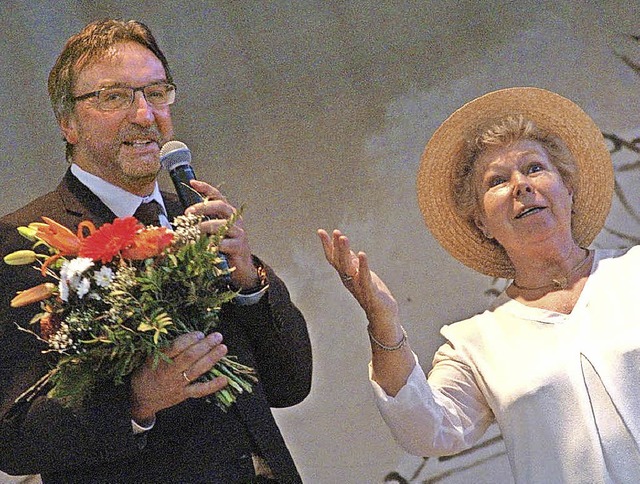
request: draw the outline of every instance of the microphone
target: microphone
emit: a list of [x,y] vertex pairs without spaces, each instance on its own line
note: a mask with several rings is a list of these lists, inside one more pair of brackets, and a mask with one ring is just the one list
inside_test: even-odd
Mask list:
[[[160,150],[160,161],[163,168],[167,170],[173,183],[180,202],[184,209],[192,205],[203,201],[203,197],[195,190],[190,186],[190,181],[196,179],[194,171],[191,162],[192,157],[189,149],[184,143],[174,140],[165,143]],[[221,262],[216,266],[222,270],[228,270],[229,266],[225,254],[218,252]],[[227,273],[225,277],[225,282],[230,284],[230,275]]]
[[189,148],[183,143],[179,141],[169,141],[162,146],[160,153],[160,160],[163,168],[168,171],[176,190],[180,202],[184,209],[192,205],[203,201],[202,196],[190,186],[190,181],[196,179],[194,171],[191,162],[192,157]]

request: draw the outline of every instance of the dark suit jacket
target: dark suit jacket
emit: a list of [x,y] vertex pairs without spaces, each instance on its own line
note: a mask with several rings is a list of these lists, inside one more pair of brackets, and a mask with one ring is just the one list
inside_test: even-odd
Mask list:
[[[129,384],[104,386],[82,409],[73,412],[43,395],[28,403],[14,404],[14,400],[48,370],[47,356],[41,354],[42,346],[32,335],[17,330],[15,323],[26,326],[36,310],[34,306],[11,310],[9,303],[15,292],[44,282],[39,272],[23,267],[9,266],[0,261],[0,397],[0,469],[11,474],[42,474],[44,482],[175,483],[212,483],[251,482],[254,475],[251,453],[258,453],[264,458],[281,482],[300,482],[300,477],[269,408],[292,406],[302,401],[310,392],[311,372],[311,350],[304,318],[291,301],[284,283],[267,267],[270,289],[258,304],[251,306],[227,305],[223,310],[219,327],[231,354],[258,370],[260,381],[253,394],[243,394],[227,414],[201,399],[191,399],[159,413],[153,430],[134,437],[130,421]],[[0,256],[29,246],[29,242],[18,234],[16,228],[47,216],[72,229],[82,220],[89,219],[98,225],[112,220],[116,216],[68,171],[57,189],[0,220]],[[163,194],[170,218],[183,211],[174,195]]]

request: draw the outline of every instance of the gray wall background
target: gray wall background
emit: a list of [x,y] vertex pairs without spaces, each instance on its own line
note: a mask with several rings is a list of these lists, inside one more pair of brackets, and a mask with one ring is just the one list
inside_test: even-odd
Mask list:
[[[314,387],[308,399],[296,408],[275,411],[306,483],[380,483],[386,473],[408,459],[391,438],[371,400],[367,374],[369,351],[364,315],[325,263],[315,229],[340,227],[350,235],[356,247],[368,251],[373,265],[401,302],[405,326],[426,370],[441,339],[437,331],[442,325],[470,315],[489,303],[484,292],[493,282],[468,270],[449,257],[425,230],[415,197],[415,176],[423,146],[439,124],[459,105],[489,90],[518,84],[549,88],[578,102],[604,130],[633,138],[640,134],[639,77],[612,54],[615,49],[640,60],[638,45],[619,36],[640,33],[639,0],[535,0],[493,1],[462,0],[350,1],[213,1],[166,0],[146,1],[3,1],[0,5],[0,187],[0,214],[8,213],[53,187],[65,170],[64,149],[46,94],[46,77],[66,38],[97,17],[137,18],[151,26],[171,64],[178,87],[178,99],[173,108],[176,137],[190,146],[199,178],[221,185],[234,204],[246,204],[246,222],[254,252],[269,262],[288,283],[293,298],[307,317],[315,354]],[[637,221],[616,204],[608,224],[639,235]],[[604,234],[598,243],[621,245],[625,241]],[[627,193],[638,204],[636,189]],[[628,186],[637,187],[637,175]]]

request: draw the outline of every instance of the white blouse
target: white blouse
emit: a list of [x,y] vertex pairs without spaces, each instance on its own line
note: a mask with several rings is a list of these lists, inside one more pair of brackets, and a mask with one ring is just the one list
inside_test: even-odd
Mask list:
[[423,456],[451,455],[474,445],[494,419],[500,427],[516,482],[549,484],[556,483],[640,482],[640,304],[640,250],[639,246],[628,250],[596,250],[592,271],[572,312],[568,315],[526,306],[502,293],[487,311],[471,318],[442,328],[441,332],[448,341],[436,353],[428,380],[417,363],[405,386],[391,398],[372,380],[378,408],[399,444],[410,453]]

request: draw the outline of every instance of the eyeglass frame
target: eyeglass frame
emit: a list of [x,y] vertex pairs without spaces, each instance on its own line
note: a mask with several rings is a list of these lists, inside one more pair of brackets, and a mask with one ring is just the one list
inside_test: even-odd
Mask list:
[[[101,92],[112,89],[130,89],[132,94],[130,98],[130,102],[128,106],[111,110],[98,109],[105,111],[116,111],[129,109],[135,100],[135,92],[141,92],[146,102],[153,106],[161,107],[173,104],[175,100],[176,85],[171,82],[156,82],[135,88],[128,86],[108,86],[98,90],[72,97],[70,99],[73,103],[94,97],[97,98]],[[144,90],[150,87],[159,85],[169,86],[172,88],[173,96],[170,102],[163,104],[154,104],[147,99]]]

